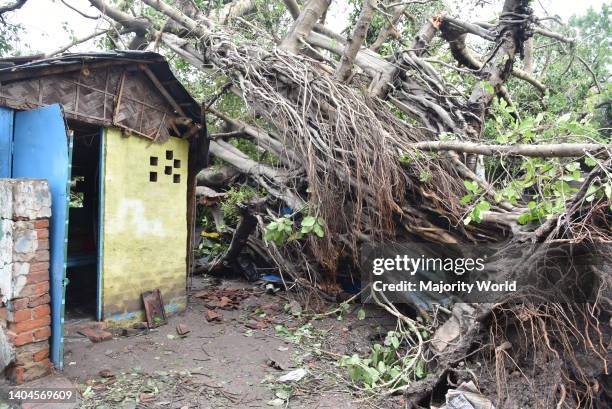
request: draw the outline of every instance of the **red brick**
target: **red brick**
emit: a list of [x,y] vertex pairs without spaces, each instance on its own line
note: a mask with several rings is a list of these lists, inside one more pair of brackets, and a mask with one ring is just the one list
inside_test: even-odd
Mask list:
[[12,302],[11,300],[12,310],[17,311],[15,310],[20,310],[28,308],[29,299],[27,298],[20,298],[18,299],[14,299]]
[[32,332],[25,332],[27,333],[23,333],[15,335],[14,338],[13,343],[15,347],[17,347],[25,345],[33,342],[34,340],[34,333]]
[[49,220],[47,219],[40,219],[35,221],[34,222],[34,227],[37,229],[49,228]]
[[24,383],[25,368],[20,366],[17,367],[13,366],[7,370],[7,375],[11,382],[18,385]]
[[36,251],[35,256],[35,261],[38,262],[48,262],[50,259],[49,250],[40,249]]
[[112,333],[103,330],[98,328],[85,328],[78,331],[81,334],[89,338],[92,342],[96,343],[104,341],[111,340],[113,337]]
[[30,274],[34,272],[39,272],[43,271],[48,272],[50,267],[50,266],[49,262],[36,262],[38,263],[34,263],[30,264]]
[[38,240],[39,239],[48,239],[49,237],[49,230],[45,228],[46,229],[37,229],[36,231]]
[[50,306],[48,304],[46,305],[41,305],[33,309],[33,318],[38,318],[42,317],[49,316],[51,312]]
[[18,334],[21,334],[30,331],[42,328],[49,325],[51,321],[50,316],[46,316],[48,317],[44,317],[16,323],[11,323],[8,328]]
[[34,284],[49,280],[49,275],[48,271],[38,271],[28,274],[27,277],[26,284]]
[[34,354],[33,355],[33,361],[37,362],[40,361],[44,360],[44,359],[49,357],[49,347],[46,348]]
[[48,339],[51,335],[51,328],[52,327],[48,326],[37,330],[33,332],[34,341],[39,342],[37,341],[42,341]]
[[50,303],[50,295],[48,294],[44,294],[38,297],[31,297],[28,302],[27,307],[32,308],[41,305]]
[[49,250],[49,240],[47,239],[41,239],[43,240],[38,240],[38,249],[41,250]]
[[22,297],[26,297],[40,296],[44,294],[49,292],[49,281],[44,281],[39,283],[26,285],[24,286],[19,295]]
[[32,319],[32,310],[28,309],[21,309],[23,310],[18,310],[13,313],[12,316],[12,322],[17,323],[25,321]]

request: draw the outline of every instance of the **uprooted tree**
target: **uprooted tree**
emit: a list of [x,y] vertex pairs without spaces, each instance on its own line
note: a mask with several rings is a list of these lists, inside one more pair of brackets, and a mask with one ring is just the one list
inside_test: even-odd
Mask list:
[[[89,0],[112,25],[81,40],[105,34],[113,47],[162,48],[183,69],[185,78],[203,98],[203,110],[213,131],[207,143],[216,165],[200,174],[199,182],[212,188],[234,186],[225,194],[228,211],[232,243],[206,262],[205,270],[236,261],[238,253],[250,252],[298,285],[323,295],[338,276],[358,270],[359,250],[363,244],[408,240],[453,244],[470,243],[601,243],[610,242],[612,179],[609,115],[608,54],[588,62],[580,53],[581,41],[554,19],[535,17],[528,0],[505,0],[495,21],[468,22],[446,14],[437,1],[356,1],[350,33],[341,35],[324,25],[330,0],[235,1],[147,0],[115,3],[103,0]],[[368,386],[388,393],[404,391],[415,404],[429,395],[439,383],[469,375],[458,364],[476,353],[494,363],[498,403],[510,407],[517,392],[501,388],[513,371],[536,371],[537,365],[547,363],[546,387],[529,386],[536,402],[543,407],[594,407],[603,389],[601,374],[609,374],[608,350],[609,330],[599,325],[610,317],[610,271],[604,269],[597,277],[602,294],[596,303],[576,305],[520,303],[460,305],[432,319],[417,321],[382,300],[377,301],[399,319],[408,346],[401,372],[387,381],[374,382]],[[425,341],[441,323],[456,316],[461,336],[440,352]],[[573,84],[548,84],[536,76],[571,79],[577,69],[582,69],[588,81],[576,84],[573,106],[563,111],[561,90]],[[505,269],[513,275],[542,255],[537,252],[523,259],[506,261]],[[428,374],[415,370],[423,359],[430,361]]]

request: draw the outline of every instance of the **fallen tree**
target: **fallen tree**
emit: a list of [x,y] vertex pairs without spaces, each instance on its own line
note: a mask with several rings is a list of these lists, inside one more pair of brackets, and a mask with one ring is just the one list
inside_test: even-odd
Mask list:
[[[215,105],[219,95],[204,103],[204,110],[225,125],[210,141],[210,154],[240,172],[243,183],[267,198],[238,222],[230,248],[210,263],[226,262],[247,247],[281,274],[317,292],[343,274],[357,271],[361,245],[406,240],[443,243],[610,242],[610,198],[612,189],[609,139],[595,132],[576,142],[574,135],[583,125],[578,119],[560,118],[561,131],[546,140],[536,140],[540,118],[522,119],[514,106],[508,85],[513,76],[544,92],[547,86],[517,64],[534,34],[564,42],[566,37],[543,28],[526,0],[506,0],[495,23],[466,22],[444,14],[433,14],[399,50],[384,57],[377,53],[405,12],[405,4],[388,5],[394,11],[369,48],[364,42],[380,2],[366,0],[348,39],[326,27],[321,20],[331,2],[326,0],[307,0],[302,7],[294,0],[283,1],[293,21],[283,37],[245,19],[257,2],[241,1],[225,2],[220,9],[206,10],[189,1],[141,0],[158,19],[131,14],[101,0],[89,2],[117,24],[122,34],[130,33],[130,47],[162,46],[187,61],[200,76],[221,73],[228,81],[218,92],[238,94],[256,122],[232,118]],[[429,375],[416,386],[393,381],[379,386],[387,390],[429,393],[450,373],[459,374],[458,364],[482,342],[495,354],[496,369],[507,371],[500,361],[507,349],[498,349],[506,330],[497,323],[530,327],[525,338],[545,336],[559,326],[582,325],[587,333],[598,326],[608,306],[595,305],[571,310],[582,317],[578,325],[563,308],[529,305],[516,308],[478,303],[461,312],[458,340],[442,352],[427,348],[419,334],[413,358],[402,374],[413,373],[417,359],[436,357]],[[571,368],[555,368],[566,380],[549,387],[558,407],[594,402],[593,379],[573,363]],[[438,337],[440,328],[423,325],[379,299],[388,311],[397,315],[412,333],[426,330]],[[513,127],[493,141],[487,137],[487,125],[496,109],[502,122],[513,118]],[[546,345],[563,363],[573,359],[567,347],[581,331],[568,330],[560,341],[561,349]],[[441,37],[455,60],[440,61],[426,56]],[[487,43],[483,56],[475,56],[466,45],[468,34]],[[584,341],[587,350],[600,356],[605,335],[598,331],[598,342]],[[256,152],[249,154],[229,141],[255,141]],[[526,261],[521,259],[504,267],[513,274]],[[463,77],[460,87],[439,66]],[[495,156],[495,166],[483,167],[484,156]],[[498,401],[506,399],[500,389]]]

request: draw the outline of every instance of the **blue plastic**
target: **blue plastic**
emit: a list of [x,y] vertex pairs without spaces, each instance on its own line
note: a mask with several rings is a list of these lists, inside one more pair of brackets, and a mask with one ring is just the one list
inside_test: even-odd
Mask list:
[[12,178],[35,178],[48,180],[52,198],[52,215],[50,225],[50,282],[52,334],[51,339],[51,360],[58,369],[63,369],[63,327],[67,238],[68,218],[68,193],[71,170],[70,154],[71,148],[71,139],[67,135],[63,114],[60,105],[56,104],[33,110],[16,112],[14,122],[13,165]]
[[282,279],[281,277],[276,275],[269,274],[261,277],[261,280],[265,282],[272,283],[282,283]]

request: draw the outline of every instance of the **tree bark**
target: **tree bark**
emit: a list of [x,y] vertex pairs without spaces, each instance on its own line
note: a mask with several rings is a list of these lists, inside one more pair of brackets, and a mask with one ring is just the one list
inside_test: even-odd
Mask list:
[[376,6],[377,8],[378,0],[365,0],[358,20],[352,33],[347,40],[346,46],[342,55],[340,63],[335,72],[335,76],[340,82],[345,82],[349,79],[356,56],[362,45],[366,37]]

